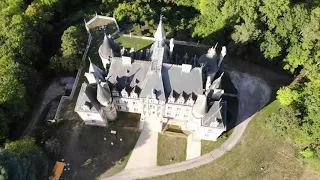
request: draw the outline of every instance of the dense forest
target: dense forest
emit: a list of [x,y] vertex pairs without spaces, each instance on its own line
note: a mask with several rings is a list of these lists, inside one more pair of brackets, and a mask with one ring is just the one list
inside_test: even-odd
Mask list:
[[[213,44],[217,42],[228,46],[229,52],[246,60],[256,63],[281,68],[295,76],[295,80],[290,86],[281,88],[278,92],[278,98],[283,106],[279,112],[270,117],[267,126],[274,130],[275,134],[292,139],[301,149],[306,162],[319,168],[320,156],[320,32],[320,0],[315,0],[178,0],[0,0],[0,138],[5,150],[0,150],[0,179],[41,179],[48,174],[36,166],[44,167],[45,161],[36,145],[32,148],[33,139],[12,140],[18,139],[21,131],[26,124],[31,111],[33,101],[38,98],[37,94],[47,80],[63,73],[72,73],[81,66],[80,59],[85,46],[86,36],[83,19],[89,20],[96,13],[115,17],[119,23],[122,31],[151,36],[158,22],[160,14],[164,15],[164,22],[168,36],[181,40],[199,41],[206,44]],[[11,146],[28,147],[30,151],[22,152],[14,150]]]

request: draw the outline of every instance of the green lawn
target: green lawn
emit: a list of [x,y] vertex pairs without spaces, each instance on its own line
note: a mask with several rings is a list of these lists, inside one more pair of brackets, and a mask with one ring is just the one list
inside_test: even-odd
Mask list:
[[138,38],[128,37],[121,36],[115,39],[115,41],[121,46],[127,49],[133,47],[136,52],[144,48],[149,47],[151,46],[154,41],[141,39]]
[[187,160],[186,159],[186,151],[187,141],[186,137],[179,137],[162,134],[159,133],[158,140],[158,144],[157,161],[157,165],[160,166],[166,165],[179,162]]
[[274,101],[259,112],[249,124],[244,134],[242,139],[231,151],[209,164],[182,172],[156,177],[150,179],[158,180],[179,179],[177,180],[206,179],[236,180],[243,179],[253,180],[268,179],[316,179],[318,178],[302,165],[301,161],[296,158],[297,150],[293,145],[281,140],[274,138],[268,129],[265,128],[264,121],[271,113],[276,111],[280,106],[278,101]]

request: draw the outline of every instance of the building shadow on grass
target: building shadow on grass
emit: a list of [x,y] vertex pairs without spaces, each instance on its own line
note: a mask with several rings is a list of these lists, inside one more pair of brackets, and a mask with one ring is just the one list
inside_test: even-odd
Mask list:
[[[124,168],[129,158],[131,152],[135,146],[140,134],[140,132],[134,130],[137,126],[138,121],[131,117],[122,115],[114,122],[109,124],[109,127],[103,127],[87,126],[81,121],[64,121],[56,130],[56,132],[51,132],[53,137],[54,136],[59,139],[62,146],[62,150],[59,156],[55,157],[54,161],[60,161],[63,159],[68,165],[64,168],[66,169],[62,174],[63,179],[67,179],[86,180],[95,179],[102,177],[110,176],[119,172]],[[136,122],[130,122],[130,120],[124,118],[131,118]],[[116,131],[117,135],[111,133],[111,130]],[[139,143],[143,144],[144,142]]]
[[[275,99],[275,94],[278,89],[282,86],[288,85],[293,79],[284,73],[276,72],[258,65],[243,61],[238,58],[230,56],[227,56],[225,60],[223,65],[223,69],[229,77],[237,91],[238,98],[238,102],[237,115],[236,121],[232,122],[230,129],[240,124],[245,121],[261,109],[266,106]],[[229,102],[227,106],[232,105],[233,101],[232,99],[230,104]]]

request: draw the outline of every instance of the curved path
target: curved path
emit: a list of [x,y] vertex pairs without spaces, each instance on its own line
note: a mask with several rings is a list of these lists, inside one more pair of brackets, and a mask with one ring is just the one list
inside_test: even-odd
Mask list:
[[194,159],[189,160],[179,163],[169,165],[165,166],[160,166],[144,168],[126,169],[120,173],[106,179],[124,180],[131,179],[139,179],[162,175],[183,171],[203,165],[207,164],[220,157],[224,154],[230,150],[238,143],[244,132],[248,124],[257,111],[258,111],[269,101],[270,95],[270,89],[266,82],[258,78],[245,73],[243,73],[236,71],[230,67],[224,67],[225,72],[227,72],[238,91],[239,105],[237,121],[237,125],[234,130],[230,137],[219,147],[215,149],[209,153]]

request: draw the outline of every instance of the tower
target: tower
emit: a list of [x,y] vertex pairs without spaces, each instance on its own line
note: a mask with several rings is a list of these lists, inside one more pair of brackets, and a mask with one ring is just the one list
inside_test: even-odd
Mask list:
[[150,59],[152,62],[151,70],[154,71],[158,72],[161,71],[163,61],[164,62],[169,62],[169,50],[166,44],[165,45],[166,33],[164,30],[162,23],[162,16],[160,16],[160,19],[158,27],[154,35],[155,41],[152,46],[150,50]]
[[117,115],[116,109],[113,100],[112,93],[111,93],[107,83],[105,83],[97,82],[97,99],[101,106],[102,106],[100,112],[101,115],[103,119],[110,121],[114,121],[116,119]]
[[103,42],[99,48],[99,55],[102,61],[103,66],[106,70],[106,65],[111,63],[111,58],[113,58],[114,57],[112,48],[109,42],[108,38],[105,33]]

